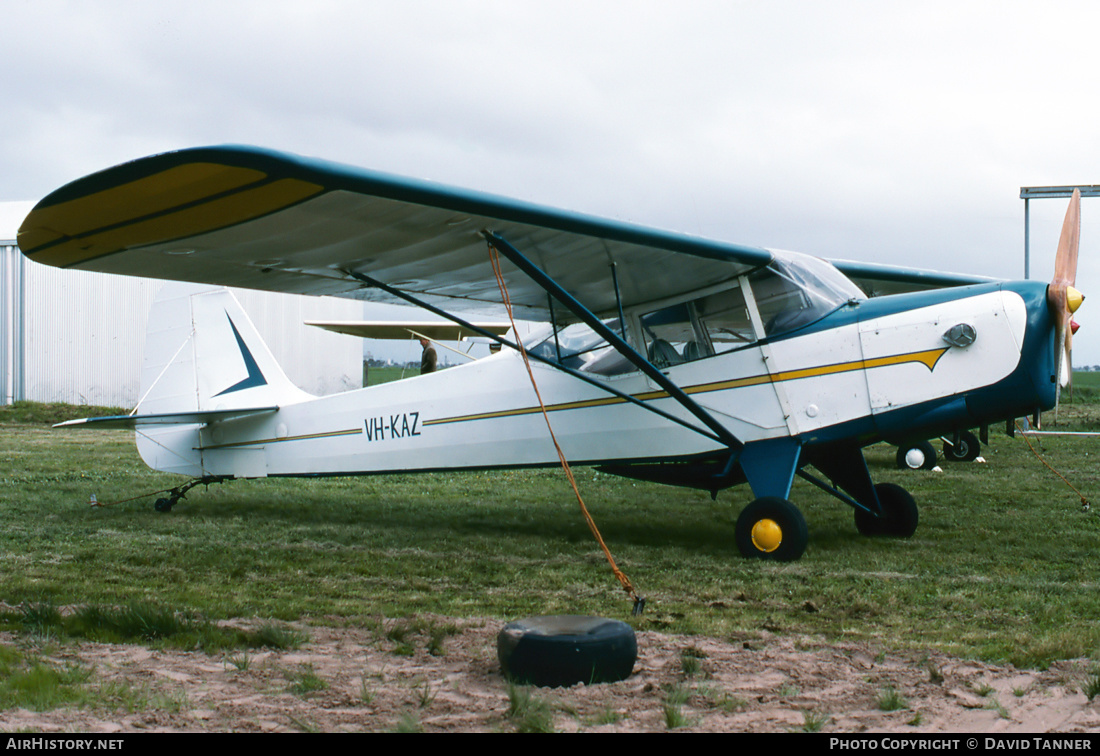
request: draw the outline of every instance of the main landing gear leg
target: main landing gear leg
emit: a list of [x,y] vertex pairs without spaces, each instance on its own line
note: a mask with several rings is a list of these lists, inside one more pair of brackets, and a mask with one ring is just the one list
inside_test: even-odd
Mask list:
[[805,519],[796,506],[787,499],[798,465],[801,449],[799,441],[790,437],[746,444],[737,460],[757,498],[740,512],[735,529],[735,540],[741,554],[746,557],[777,561],[794,561],[802,557],[808,542],[808,529]]
[[917,506],[912,496],[903,488],[894,484],[873,484],[861,448],[855,445],[839,444],[813,450],[807,461],[829,478],[833,488],[801,470],[801,476],[854,508],[856,528],[864,535],[883,535],[906,538],[912,536],[918,525],[919,518]]

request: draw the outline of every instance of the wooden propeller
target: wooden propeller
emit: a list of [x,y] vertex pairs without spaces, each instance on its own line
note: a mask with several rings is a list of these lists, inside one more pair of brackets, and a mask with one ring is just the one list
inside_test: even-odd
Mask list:
[[1070,325],[1071,317],[1083,301],[1083,295],[1074,287],[1077,267],[1080,230],[1080,192],[1075,188],[1064,221],[1057,250],[1054,275],[1047,292],[1048,304],[1055,322],[1055,343],[1058,348],[1058,382],[1061,387],[1068,385],[1071,368],[1070,360],[1072,332]]

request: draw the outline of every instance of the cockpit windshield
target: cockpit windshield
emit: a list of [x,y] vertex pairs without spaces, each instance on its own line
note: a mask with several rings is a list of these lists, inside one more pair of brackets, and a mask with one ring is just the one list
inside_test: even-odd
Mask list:
[[797,253],[773,250],[774,260],[765,268],[749,276],[749,280],[765,331],[765,335],[772,336],[814,322],[848,301],[866,299],[861,290],[829,263],[819,258]]
[[831,264],[823,259],[799,253],[777,250],[771,250],[775,258],[768,268],[798,285],[831,308],[853,299],[860,300],[866,299],[866,295],[850,280]]

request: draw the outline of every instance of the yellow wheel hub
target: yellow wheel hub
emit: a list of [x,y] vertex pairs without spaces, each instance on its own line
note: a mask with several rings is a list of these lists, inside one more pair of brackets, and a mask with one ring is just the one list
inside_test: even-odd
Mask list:
[[761,519],[754,524],[751,531],[751,538],[753,543],[756,548],[764,552],[771,552],[776,550],[780,545],[782,541],[782,529],[773,519]]

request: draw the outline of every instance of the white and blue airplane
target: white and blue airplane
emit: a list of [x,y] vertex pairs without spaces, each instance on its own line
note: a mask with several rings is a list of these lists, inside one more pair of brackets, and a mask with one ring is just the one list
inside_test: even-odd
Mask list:
[[[444,371],[325,397],[310,396],[290,383],[229,291],[167,288],[151,312],[140,403],[131,415],[74,421],[84,427],[133,427],[141,455],[149,466],[204,482],[272,476],[327,476],[557,465],[559,461],[517,344],[460,317],[509,299],[517,317],[549,323],[545,333],[523,345],[556,436],[567,459],[623,476],[715,492],[747,481],[755,498],[738,516],[734,540],[744,556],[786,561],[800,558],[809,541],[806,520],[789,498],[797,475],[852,506],[860,533],[909,537],[919,524],[913,497],[897,485],[873,482],[861,450],[882,440],[901,445],[1051,409],[1066,373],[1067,324],[1081,297],[1074,288],[1080,199],[1069,204],[1054,282],[1006,281],[854,262],[830,262],[802,254],[718,242],[250,147],[222,146],[165,153],[111,168],[63,186],[38,203],[19,229],[19,246],[32,261],[61,267],[275,291],[414,304],[512,348]],[[162,508],[169,508],[188,486],[180,486]]]

